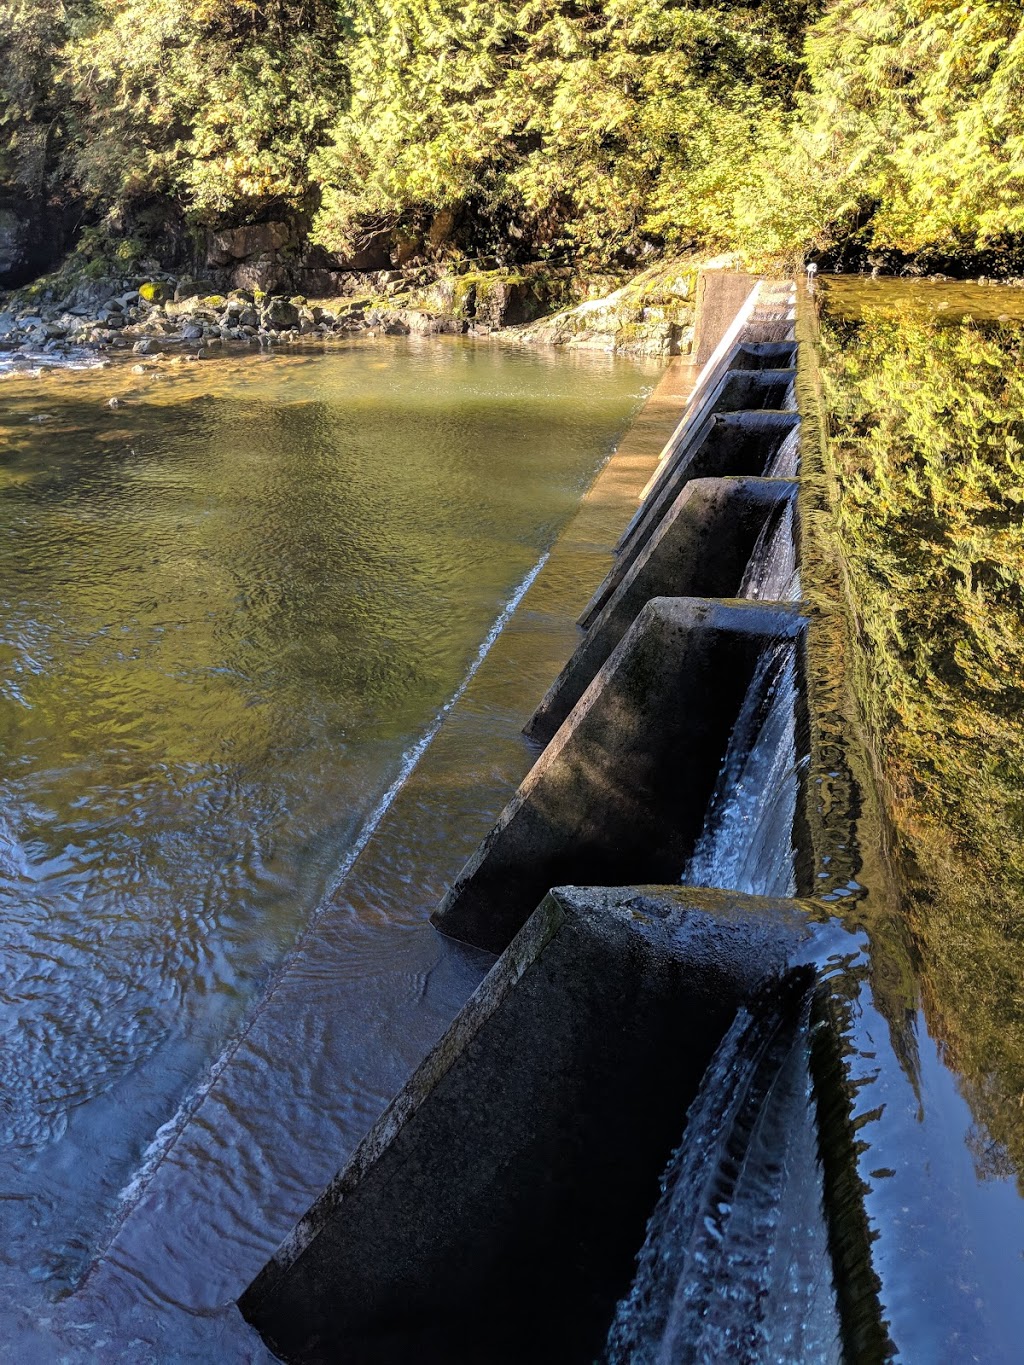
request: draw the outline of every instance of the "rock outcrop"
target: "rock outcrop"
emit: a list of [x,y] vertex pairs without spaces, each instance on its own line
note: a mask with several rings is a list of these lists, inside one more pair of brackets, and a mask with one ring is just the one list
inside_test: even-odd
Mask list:
[[592,297],[519,329],[516,335],[520,342],[645,355],[664,356],[688,353],[692,341],[695,317],[696,266],[675,264],[652,269],[612,292]]
[[[91,269],[56,274],[0,300],[0,351],[58,357],[75,348],[135,348],[139,354],[155,355],[176,345],[202,347],[230,342],[267,344],[322,340],[364,332],[411,336],[443,334],[497,335],[512,341],[660,355],[687,351],[692,334],[695,269],[663,267],[599,297],[579,300],[584,287],[570,269],[539,265],[507,271],[488,258],[431,270],[425,267],[366,271],[322,269],[320,278],[325,287],[320,296],[301,294],[290,287],[294,269],[285,258],[292,249],[284,223],[226,231],[212,238],[204,278],[153,271],[146,276],[94,278]],[[591,281],[586,289],[595,294],[607,287],[608,281]]]

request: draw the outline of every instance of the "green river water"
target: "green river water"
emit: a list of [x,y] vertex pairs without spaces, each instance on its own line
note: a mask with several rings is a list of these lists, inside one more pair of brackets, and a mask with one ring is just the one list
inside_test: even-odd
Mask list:
[[[319,353],[226,356],[201,362],[0,377],[0,897],[4,936],[0,1024],[0,1207],[5,1211],[0,1263],[0,1339],[29,1349],[44,1305],[76,1281],[148,1146],[235,1031],[354,850],[361,831],[465,677],[508,601],[559,533],[658,372],[650,365],[439,340],[421,343],[385,340]],[[88,1358],[128,1358],[127,1337],[106,1348],[103,1324],[89,1332]],[[476,979],[456,973],[449,1014]],[[57,1345],[36,1344],[42,1358],[57,1358]],[[417,971],[398,953],[395,972]]]
[[[5,931],[2,989],[0,1336],[22,1360],[259,1361],[269,1359],[230,1305],[479,980],[487,961],[439,940],[425,917],[530,762],[509,714],[551,678],[543,635],[519,650],[530,679],[487,679],[468,714],[441,729],[428,779],[405,787],[385,836],[295,957],[270,1018],[298,1021],[285,1037],[258,1027],[175,1143],[160,1136],[247,1018],[402,780],[660,370],[659,366],[443,340],[362,342],[324,354],[293,352],[0,379],[0,548],[3,600],[0,798],[0,903]],[[1024,1060],[1024,861],[1024,644],[1024,289],[828,276],[817,283],[835,529],[825,551],[846,561],[859,641],[821,664],[829,733],[867,735],[875,773],[819,772],[823,817],[842,828],[817,896],[871,939],[871,998],[900,1067],[883,1073],[865,1050],[858,1141],[888,1319],[910,1360],[1011,1359],[1020,1333]],[[56,1308],[106,1239],[113,1211],[141,1197],[94,1284]],[[913,1300],[900,1286],[912,1261]]]

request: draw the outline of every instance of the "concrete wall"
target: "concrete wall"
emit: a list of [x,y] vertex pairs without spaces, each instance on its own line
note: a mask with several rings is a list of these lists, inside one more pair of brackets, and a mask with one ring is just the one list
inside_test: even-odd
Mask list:
[[736,348],[730,362],[730,368],[737,370],[791,370],[797,368],[797,346],[795,342],[765,343],[741,342]]
[[285,1361],[343,1361],[358,1365],[456,1365],[591,1362],[599,1354],[616,1302],[628,1289],[665,1162],[684,1129],[685,1112],[738,1005],[768,982],[833,949],[835,933],[796,904],[679,887],[561,890],[549,894],[441,1041],[240,1301],[243,1312]]
[[454,883],[432,919],[442,932],[487,950],[502,952],[550,887],[561,884],[614,884],[678,881],[699,834],[732,727],[760,655],[768,643],[779,638],[800,639],[805,624],[794,606],[765,607],[757,603],[658,598],[648,603]]
[[613,568],[614,590],[589,628],[578,649],[549,690],[525,731],[530,737],[547,744],[650,599],[662,596],[735,598],[759,535],[779,503],[796,500],[796,481],[755,478],[711,478],[688,481],[637,556],[625,557]]
[[665,465],[651,493],[629,525],[620,542],[615,563],[579,618],[579,624],[587,628],[600,612],[657,530],[683,488],[691,480],[733,476],[762,477],[783,442],[800,424],[796,414],[764,411],[712,415],[681,443],[677,452]]
[[740,272],[721,270],[700,270],[698,274],[696,290],[696,323],[691,355],[697,367],[703,366],[711,356],[756,284],[758,277]]

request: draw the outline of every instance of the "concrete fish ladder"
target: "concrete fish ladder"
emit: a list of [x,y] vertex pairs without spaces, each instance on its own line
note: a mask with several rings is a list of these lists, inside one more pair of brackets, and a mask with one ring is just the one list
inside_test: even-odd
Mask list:
[[[556,888],[543,900],[448,1032],[239,1302],[243,1312],[285,1361],[342,1361],[371,1365],[414,1360],[432,1365],[604,1360],[604,1341],[619,1301],[626,1298],[663,1167],[699,1098],[706,1071],[742,1007],[755,1012],[790,994],[808,995],[819,1032],[812,1057],[826,1122],[825,1205],[849,1186],[851,1143],[839,1056],[845,1040],[828,1021],[856,991],[865,945],[806,904],[679,887]],[[867,1230],[842,1203],[845,1218],[833,1226],[818,1209],[815,1241],[843,1266],[842,1331],[852,1360],[882,1359],[887,1348],[875,1309]],[[670,1359],[698,1360],[683,1344]],[[655,1359],[616,1350],[613,1359]]]
[[[608,1328],[627,1317],[606,1358],[639,1362],[660,1358],[650,1345],[625,1350],[631,1270],[657,1199],[658,1177],[684,1129],[710,1064],[743,1008],[756,1012],[796,990],[817,1022],[811,1055],[826,1185],[821,1236],[837,1272],[826,1292],[847,1359],[876,1360],[892,1353],[879,1308],[866,1219],[857,1201],[848,1092],[851,1013],[863,973],[864,945],[807,903],[678,886],[702,834],[735,725],[767,649],[785,641],[804,671],[806,623],[797,604],[736,601],[778,509],[795,504],[798,442],[792,288],[762,285],[749,295],[704,370],[619,547],[616,563],[581,618],[590,629],[527,728],[548,746],[434,914],[442,932],[502,955],[485,981],[355,1154],[238,1302],[243,1312],[285,1360],[361,1362],[589,1361],[605,1357]],[[801,786],[792,830],[798,896],[810,893],[814,863],[806,790]],[[699,1359],[700,1343],[673,1327],[672,1359]],[[797,716],[797,757],[808,743],[806,717]],[[710,1127],[724,1096],[703,1100]]]

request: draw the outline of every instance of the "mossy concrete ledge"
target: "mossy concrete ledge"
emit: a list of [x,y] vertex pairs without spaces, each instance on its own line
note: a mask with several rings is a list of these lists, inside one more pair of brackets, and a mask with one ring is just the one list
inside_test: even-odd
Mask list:
[[737,714],[763,650],[776,640],[802,641],[805,625],[797,606],[660,597],[647,603],[454,883],[432,919],[448,935],[493,952],[503,951],[550,887],[562,884],[617,884],[678,881],[703,827],[707,807]]
[[666,1160],[683,1132],[688,1107],[739,1005],[808,962],[849,953],[855,941],[796,903],[679,887],[558,888],[546,897],[444,1036],[239,1302],[243,1313],[284,1361],[438,1365],[509,1365],[526,1360],[581,1365],[599,1357],[616,1302],[627,1291]]
[[626,564],[615,590],[525,728],[525,734],[545,744],[551,739],[646,604],[652,598],[670,596],[736,598],[759,536],[782,503],[796,503],[797,481],[756,478],[712,478],[687,483],[640,554]]

